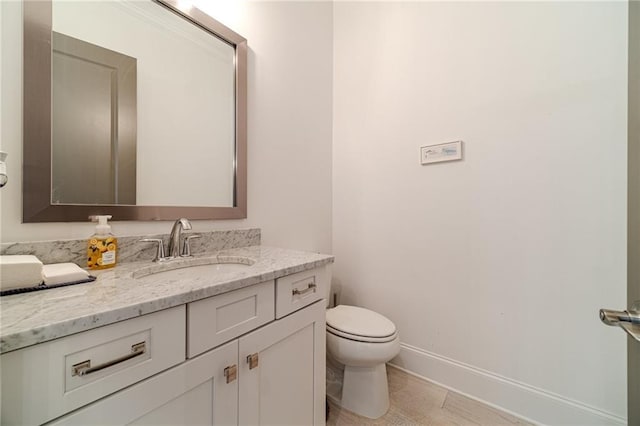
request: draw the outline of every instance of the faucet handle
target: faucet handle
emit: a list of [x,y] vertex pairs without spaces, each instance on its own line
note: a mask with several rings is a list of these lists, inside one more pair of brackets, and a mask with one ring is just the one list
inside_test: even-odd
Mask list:
[[154,257],[153,262],[157,262],[162,260],[166,257],[165,253],[163,240],[158,238],[147,238],[139,240],[139,242],[150,242],[157,243],[157,249],[155,259]]
[[191,251],[190,244],[189,240],[195,238],[199,238],[202,236],[197,234],[192,234],[194,235],[189,235],[184,237],[183,245],[182,250],[181,257],[188,257],[192,256]]

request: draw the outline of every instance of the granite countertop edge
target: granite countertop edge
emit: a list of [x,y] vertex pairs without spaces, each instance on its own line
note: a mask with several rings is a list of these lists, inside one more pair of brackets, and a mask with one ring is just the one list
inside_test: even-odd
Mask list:
[[97,277],[96,282],[0,298],[0,353],[5,353],[99,327],[182,305],[199,300],[332,263],[335,259],[331,255],[261,246],[250,246],[199,254],[194,258],[237,257],[251,259],[254,263],[245,270],[219,274],[212,278],[194,272],[192,277],[181,277],[180,281],[156,279],[151,276],[139,279],[132,276],[136,271],[151,266],[151,262],[137,262],[120,265],[110,270],[92,271]]

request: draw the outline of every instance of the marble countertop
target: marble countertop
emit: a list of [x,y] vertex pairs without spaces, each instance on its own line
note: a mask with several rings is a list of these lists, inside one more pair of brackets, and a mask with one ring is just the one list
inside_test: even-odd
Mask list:
[[333,256],[314,253],[260,246],[251,246],[195,255],[193,259],[217,257],[224,261],[236,258],[252,264],[241,270],[222,272],[207,276],[198,272],[182,274],[181,279],[150,275],[138,278],[139,272],[157,264],[147,261],[121,264],[112,269],[91,272],[98,278],[94,282],[17,295],[5,296],[0,299],[0,354],[87,330],[231,291],[305,270],[333,263]]

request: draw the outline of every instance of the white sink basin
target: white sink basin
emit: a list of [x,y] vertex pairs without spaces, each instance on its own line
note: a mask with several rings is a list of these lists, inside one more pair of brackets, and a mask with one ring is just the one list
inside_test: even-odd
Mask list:
[[248,258],[236,257],[211,257],[209,258],[194,258],[170,260],[158,263],[138,270],[133,273],[132,277],[137,279],[142,278],[166,279],[170,280],[194,278],[197,277],[207,277],[246,270],[256,261]]

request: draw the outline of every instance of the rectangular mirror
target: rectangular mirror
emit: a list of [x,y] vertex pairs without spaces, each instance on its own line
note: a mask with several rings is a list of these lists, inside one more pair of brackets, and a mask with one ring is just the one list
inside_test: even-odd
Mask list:
[[191,7],[180,9],[177,0],[102,1],[26,0],[24,4],[24,125],[23,222],[64,221],[84,221],[91,214],[109,214],[120,220],[170,220],[180,216],[196,219],[246,218],[246,40],[199,10]]

